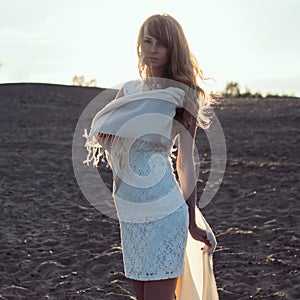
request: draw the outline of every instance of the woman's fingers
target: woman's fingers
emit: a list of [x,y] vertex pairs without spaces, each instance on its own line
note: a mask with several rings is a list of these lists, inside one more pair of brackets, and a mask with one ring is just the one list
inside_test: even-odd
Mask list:
[[209,240],[207,239],[203,242],[210,247],[212,247],[212,246]]
[[190,234],[191,232],[192,237],[204,243],[210,248],[213,246],[208,238],[206,230],[202,229],[198,227],[195,228],[191,229]]
[[205,230],[203,230],[204,234],[203,238],[204,238],[203,242],[209,246],[211,247],[212,246],[208,238],[207,233]]

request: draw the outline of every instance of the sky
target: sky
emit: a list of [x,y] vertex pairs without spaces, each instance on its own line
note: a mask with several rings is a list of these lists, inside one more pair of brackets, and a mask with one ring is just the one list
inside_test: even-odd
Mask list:
[[136,41],[139,29],[145,19],[154,14],[167,13],[176,18],[182,26],[189,42],[190,48],[196,57],[205,76],[213,78],[204,88],[210,91],[221,91],[229,80],[238,82],[242,92],[248,87],[252,92],[284,94],[300,96],[300,33],[300,0],[142,0],[87,0],[83,1],[75,0],[0,0],[0,83],[25,82],[57,83],[71,85],[73,76],[84,76],[87,81],[95,79],[98,86],[106,88],[116,88],[125,81],[138,78],[136,51]]

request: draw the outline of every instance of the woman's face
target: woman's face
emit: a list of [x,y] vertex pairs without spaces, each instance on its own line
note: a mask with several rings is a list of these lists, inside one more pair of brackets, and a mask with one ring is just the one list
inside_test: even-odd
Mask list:
[[155,38],[152,36],[148,34],[147,29],[145,29],[144,33],[144,37],[142,42],[142,46],[141,48],[145,63],[149,67],[151,72],[151,76],[156,77],[161,77],[164,73],[166,66],[169,62],[168,49],[163,45]]

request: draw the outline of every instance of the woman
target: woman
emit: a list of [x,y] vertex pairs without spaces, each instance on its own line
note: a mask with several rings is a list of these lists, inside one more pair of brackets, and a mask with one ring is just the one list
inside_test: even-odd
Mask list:
[[[212,270],[208,271],[211,261],[211,256],[204,261],[202,255],[209,255],[215,248],[216,242],[210,228],[196,206],[196,180],[193,157],[194,142],[198,125],[204,128],[208,127],[210,121],[206,114],[213,101],[199,86],[198,81],[205,80],[195,58],[191,53],[181,26],[172,16],[164,14],[150,16],[141,26],[137,42],[137,48],[139,72],[142,79],[125,83],[114,100],[94,117],[90,134],[90,143],[85,144],[91,155],[93,151],[93,158],[88,158],[87,163],[93,159],[97,164],[104,148],[107,160],[113,171],[113,194],[119,215],[125,276],[131,279],[138,300],[173,300],[176,291],[176,297],[183,300],[218,299]],[[177,139],[178,146],[176,168],[178,179],[175,177],[171,159],[172,147]],[[195,254],[200,257],[199,265],[193,266]]]

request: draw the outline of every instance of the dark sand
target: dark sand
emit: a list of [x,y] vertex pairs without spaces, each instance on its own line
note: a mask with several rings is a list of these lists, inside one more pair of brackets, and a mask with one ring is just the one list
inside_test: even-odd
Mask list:
[[[90,204],[81,193],[74,176],[72,164],[72,138],[77,121],[83,109],[102,89],[42,84],[1,84],[0,89],[1,117],[1,153],[0,157],[1,173],[0,294],[0,299],[65,299],[134,299],[130,281],[124,277],[118,222],[104,215]],[[217,236],[218,248],[214,255],[214,270],[221,300],[248,299],[300,299],[299,252],[299,216],[300,212],[299,193],[299,150],[300,98],[278,99],[224,99],[223,104],[215,110],[222,125],[227,143],[227,168],[221,187],[212,201],[202,211]],[[210,154],[205,134],[199,129],[197,140],[201,154],[201,165],[198,190],[200,196],[210,165]],[[108,185],[110,174],[107,170]]]

